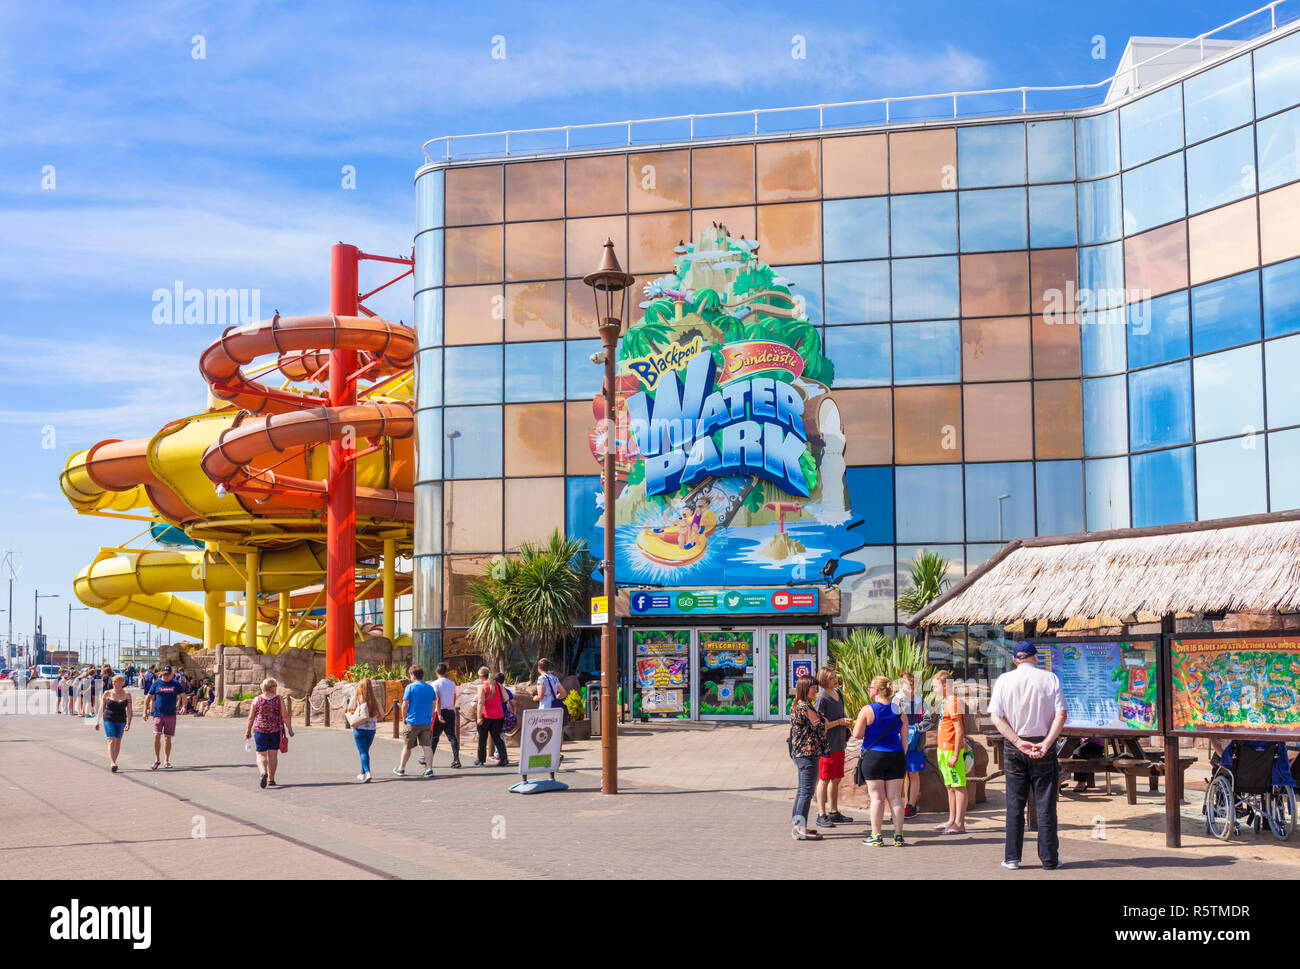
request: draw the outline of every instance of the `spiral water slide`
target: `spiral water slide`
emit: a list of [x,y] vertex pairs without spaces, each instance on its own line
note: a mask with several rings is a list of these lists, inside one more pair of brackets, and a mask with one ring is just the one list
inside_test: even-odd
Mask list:
[[[90,607],[170,629],[186,637],[201,637],[215,617],[179,593],[221,594],[249,590],[246,552],[257,552],[256,590],[283,595],[278,603],[259,602],[259,616],[281,619],[279,626],[257,622],[258,645],[278,651],[289,646],[321,647],[321,624],[305,621],[289,636],[279,608],[308,609],[318,595],[309,588],[326,573],[326,553],[318,533],[328,497],[322,444],[345,439],[355,448],[357,545],[362,555],[372,554],[389,536],[413,522],[413,413],[403,390],[390,387],[383,398],[341,407],[326,406],[314,388],[274,387],[244,373],[260,357],[275,355],[275,368],[290,381],[317,380],[332,350],[356,350],[359,367],[352,377],[379,380],[395,377],[412,366],[416,339],[412,328],[377,318],[329,316],[277,317],[229,329],[200,356],[200,370],[214,397],[229,405],[168,424],[151,438],[105,441],[70,457],[61,478],[62,490],[77,510],[109,514],[145,509],[206,543],[203,549],[131,550],[104,549],[75,579],[77,598]],[[207,631],[227,644],[245,643],[245,617],[221,610],[219,629]],[[373,585],[356,582],[356,597],[376,596]]]

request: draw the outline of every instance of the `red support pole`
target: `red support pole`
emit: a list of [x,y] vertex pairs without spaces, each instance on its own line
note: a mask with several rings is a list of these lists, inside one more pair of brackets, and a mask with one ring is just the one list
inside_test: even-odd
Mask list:
[[[354,662],[355,542],[356,515],[355,498],[355,462],[350,459],[354,451],[355,439],[331,441],[329,445],[328,479],[326,603],[326,675],[340,678]],[[358,316],[359,250],[354,246],[340,243],[331,247],[331,313],[338,316]],[[357,363],[355,350],[331,350],[329,369],[329,401],[332,408],[356,404],[356,389],[352,377]]]

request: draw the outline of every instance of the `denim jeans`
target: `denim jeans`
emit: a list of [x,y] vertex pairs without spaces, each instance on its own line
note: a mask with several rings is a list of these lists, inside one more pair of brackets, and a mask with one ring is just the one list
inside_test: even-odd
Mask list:
[[798,780],[792,816],[792,822],[795,827],[807,827],[813,792],[817,780],[819,757],[795,757],[794,761],[798,772]]
[[[1053,865],[1058,861],[1059,842],[1057,830],[1057,796],[1059,780],[1059,766],[1055,746],[1040,758],[1031,758],[1004,740],[1004,766],[1006,786],[1006,811],[1005,860],[1019,862],[1022,854],[1027,801],[1032,789],[1037,811],[1037,848],[1040,861],[1047,865]],[[1043,738],[1023,737],[1025,741],[1036,742]]]
[[370,773],[370,749],[376,735],[376,729],[365,730],[354,727],[353,733],[354,741],[360,757],[362,773]]

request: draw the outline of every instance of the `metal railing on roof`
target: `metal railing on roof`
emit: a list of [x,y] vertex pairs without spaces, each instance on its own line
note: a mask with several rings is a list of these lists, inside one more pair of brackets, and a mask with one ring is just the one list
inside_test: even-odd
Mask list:
[[[1277,8],[1290,0],[1272,0],[1268,4],[1120,70],[1100,81],[1076,85],[1025,86],[936,94],[900,96],[822,104],[668,116],[664,117],[442,136],[427,140],[422,147],[425,162],[537,156],[591,150],[732,139],[741,137],[819,132],[841,128],[995,115],[1024,114],[1094,107],[1097,102],[1039,105],[1038,98],[1066,94],[1077,97],[1106,86],[1123,76],[1138,77],[1138,70],[1193,46],[1198,48],[1197,65],[1206,60],[1205,40],[1258,18],[1257,33],[1233,39],[1243,43],[1262,37],[1300,17],[1279,21]],[[788,128],[763,128],[761,120],[798,113],[810,116],[807,123]],[[613,129],[626,134],[620,141],[583,141],[583,136]],[[745,130],[708,131],[711,122],[743,120]],[[926,114],[921,105],[926,102],[951,103],[951,112],[945,107],[942,114]],[[457,151],[458,144],[470,142],[480,144],[496,139],[482,151]],[[859,116],[836,124],[826,116],[855,113]],[[657,127],[656,132],[643,142],[636,139],[635,133]],[[962,103],[977,102],[963,114]],[[1211,57],[1225,56],[1222,50],[1211,50]],[[429,153],[434,145],[442,145],[442,152]],[[663,132],[667,126],[677,126],[670,135]]]

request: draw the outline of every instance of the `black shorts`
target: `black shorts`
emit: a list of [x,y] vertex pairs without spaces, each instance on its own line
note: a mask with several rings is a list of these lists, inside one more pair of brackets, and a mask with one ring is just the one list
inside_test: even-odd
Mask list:
[[871,750],[863,751],[860,769],[863,780],[873,780],[886,781],[903,779],[908,771],[905,754],[901,751],[883,752]]

